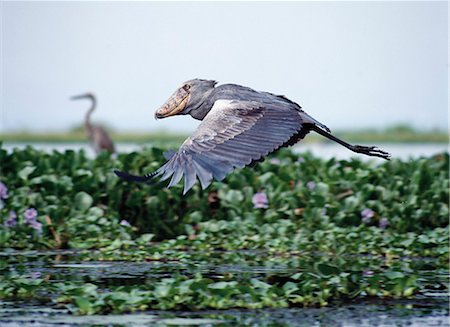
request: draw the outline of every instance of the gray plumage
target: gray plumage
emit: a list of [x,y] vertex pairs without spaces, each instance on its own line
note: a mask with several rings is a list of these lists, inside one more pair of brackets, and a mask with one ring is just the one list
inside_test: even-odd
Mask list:
[[97,154],[104,150],[105,150],[111,153],[115,153],[115,148],[113,142],[106,131],[100,126],[96,124],[91,124],[90,118],[94,110],[95,110],[97,101],[94,95],[90,93],[86,93],[81,95],[72,97],[71,100],[86,99],[91,100],[91,107],[87,112],[84,119],[84,125],[86,133],[91,144]]
[[292,145],[299,141],[310,131],[314,131],[358,153],[389,159],[389,154],[377,148],[351,145],[331,135],[329,129],[303,111],[299,105],[283,96],[273,94],[266,92],[258,92],[247,87],[231,84],[217,86],[215,81],[195,79],[184,83],[155,114],[156,118],[162,118],[174,115],[187,114],[202,121],[195,132],[183,143],[178,151],[170,154],[167,162],[154,173],[143,176],[137,176],[115,170],[117,175],[126,180],[144,182],[158,175],[163,181],[171,178],[168,187],[175,185],[184,177],[184,194],[193,186],[198,178],[203,189],[209,186],[213,179],[220,181],[235,168],[241,168],[264,159],[264,157],[282,147]]

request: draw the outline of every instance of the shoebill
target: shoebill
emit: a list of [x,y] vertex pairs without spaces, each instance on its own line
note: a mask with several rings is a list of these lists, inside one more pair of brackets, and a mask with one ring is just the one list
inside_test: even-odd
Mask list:
[[219,181],[236,168],[241,168],[262,160],[269,154],[283,147],[290,146],[304,138],[311,130],[345,147],[354,152],[390,160],[390,154],[374,146],[352,145],[332,135],[329,128],[304,112],[298,104],[281,95],[256,91],[250,88],[233,84],[225,84],[217,86],[217,82],[212,80],[193,79],[182,84],[155,114],[157,119],[178,115],[189,115],[198,120],[202,121],[195,132],[185,140],[178,151],[166,155],[167,162],[156,171],[143,176],[138,176],[119,171],[114,171],[118,176],[127,181],[148,182],[155,177],[160,176],[162,181],[171,178],[168,188],[175,185],[184,177],[184,194],[195,184],[198,177],[203,189],[209,186],[214,178]]

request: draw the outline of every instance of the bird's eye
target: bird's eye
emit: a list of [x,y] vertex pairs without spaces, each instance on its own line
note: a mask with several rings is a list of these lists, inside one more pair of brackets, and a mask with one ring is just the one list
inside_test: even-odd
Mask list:
[[186,92],[187,91],[190,89],[190,85],[187,84],[183,86],[183,88]]

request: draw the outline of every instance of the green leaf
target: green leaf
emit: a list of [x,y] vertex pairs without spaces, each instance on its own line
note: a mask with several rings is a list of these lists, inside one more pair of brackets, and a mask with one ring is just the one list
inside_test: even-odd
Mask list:
[[335,266],[327,264],[321,263],[319,264],[317,264],[317,269],[321,274],[326,275],[338,275],[340,272],[340,270]]
[[251,279],[251,284],[256,288],[268,289],[272,287],[270,284],[266,283],[254,278]]
[[290,294],[298,290],[299,290],[298,285],[296,283],[290,282],[286,282],[283,286],[283,290],[284,290],[286,294]]
[[237,204],[243,201],[244,199],[243,193],[241,191],[235,190],[229,190],[227,193],[226,191],[224,195],[223,193],[223,200],[230,203]]
[[30,174],[31,174],[35,171],[36,167],[34,166],[26,166],[18,172],[18,175],[21,179],[26,180]]
[[300,273],[295,273],[295,274],[290,277],[295,280],[299,280],[303,275],[303,273],[299,272]]
[[149,234],[142,234],[136,241],[139,243],[147,244],[148,243],[153,239],[155,235],[153,234],[147,233]]
[[92,304],[86,297],[78,296],[74,298],[74,300],[76,305],[82,313],[86,314],[91,312],[92,310]]
[[92,206],[93,200],[92,196],[85,192],[80,192],[75,195],[75,207],[79,210],[84,211],[88,209]]
[[392,280],[392,279],[396,279],[405,277],[404,273],[397,271],[388,271],[383,274],[388,278]]
[[237,282],[235,281],[228,282],[222,281],[223,282],[218,282],[211,284],[208,285],[208,288],[215,289],[223,289],[236,286],[237,284]]

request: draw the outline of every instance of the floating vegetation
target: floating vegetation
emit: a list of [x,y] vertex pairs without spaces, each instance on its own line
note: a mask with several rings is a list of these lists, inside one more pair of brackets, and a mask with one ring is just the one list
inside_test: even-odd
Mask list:
[[0,147],[0,237],[1,257],[0,298],[12,301],[32,300],[77,314],[119,313],[149,310],[182,310],[195,311],[204,309],[322,307],[349,301],[361,301],[365,299],[411,299],[446,294],[448,277],[449,155],[443,154],[409,161],[373,162],[327,160],[283,151],[255,167],[235,171],[222,183],[214,183],[205,192],[196,186],[183,198],[181,184],[166,190],[164,183],[148,185],[126,183],[115,177],[113,168],[141,174],[156,170],[164,160],[162,150],[151,148],[140,153],[120,154],[116,159],[103,152],[95,159],[88,159],[83,151],[73,151],[46,153],[29,148],[8,153]]

